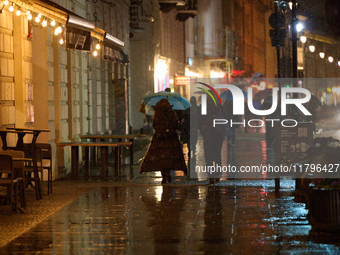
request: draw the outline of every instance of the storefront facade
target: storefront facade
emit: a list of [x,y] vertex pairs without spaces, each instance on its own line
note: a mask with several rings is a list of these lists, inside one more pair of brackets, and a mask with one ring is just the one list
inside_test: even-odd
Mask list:
[[[66,169],[66,174],[70,169],[70,149],[57,149],[56,143],[61,142],[79,140],[80,135],[91,133],[126,132],[128,125],[127,111],[129,87],[128,53],[129,45],[127,41],[128,36],[129,4],[125,1],[118,1],[113,5],[100,1],[0,1],[4,6],[0,18],[0,92],[1,108],[0,124],[1,128],[12,127],[21,127],[47,129],[51,132],[39,135],[38,142],[51,143],[53,151],[53,175],[54,179],[58,178],[58,171]],[[9,145],[15,145],[16,136],[8,136]],[[101,45],[101,49],[95,49],[97,44]],[[94,51],[98,50],[96,57]]]

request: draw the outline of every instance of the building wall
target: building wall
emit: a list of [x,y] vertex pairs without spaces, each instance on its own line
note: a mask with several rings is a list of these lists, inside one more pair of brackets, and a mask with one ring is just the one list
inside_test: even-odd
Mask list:
[[[161,50],[164,40],[164,39],[161,35],[163,30],[162,23],[163,25],[162,14],[159,9],[158,0],[150,0],[148,1],[143,1],[143,12],[139,7],[139,22],[140,30],[132,30],[130,41],[130,68],[131,76],[130,99],[131,104],[130,107],[130,120],[132,131],[139,131],[143,124],[144,114],[140,113],[138,110],[139,105],[148,91],[154,92],[154,80],[155,60],[156,56],[161,54]],[[149,20],[151,14],[155,19],[153,23]]]
[[231,0],[231,1],[222,1],[223,7],[223,26],[231,29],[235,35],[241,39],[241,55],[243,67],[242,68],[245,72],[245,76],[251,76],[254,72],[258,72],[264,74],[268,77],[275,77],[275,65],[273,65],[274,57],[276,56],[274,47],[272,47],[270,43],[269,32],[270,27],[268,22],[269,16],[272,12],[273,3],[270,1],[263,1],[259,2],[255,1],[249,1]]
[[[0,79],[0,111],[1,113],[0,124],[2,127],[13,126],[16,120],[15,113],[15,88],[14,77],[15,73],[14,68],[14,38],[13,31],[14,27],[13,18],[13,14],[4,11],[0,16]],[[8,141],[9,145],[14,145],[15,141],[15,135],[8,135]],[[21,65],[22,67],[21,63],[17,63]]]
[[176,20],[177,11],[178,10],[174,9],[167,13],[162,13],[163,28],[162,29],[163,32],[162,37],[164,38],[161,47],[160,55],[165,57],[171,60],[169,70],[169,75],[174,76],[180,73],[183,75],[185,71],[185,62],[186,64],[185,55],[185,43],[184,45],[185,40],[184,35],[185,23]]
[[[89,133],[95,134],[97,133],[120,132],[125,132],[122,127],[117,127],[116,123],[118,120],[116,114],[116,104],[111,102],[117,102],[116,94],[114,93],[117,83],[121,82],[121,79],[125,79],[129,87],[129,82],[126,70],[128,67],[118,63],[112,63],[104,60],[99,56],[96,58],[89,54],[89,62],[88,66],[89,78],[89,114],[88,118],[89,126]],[[115,1],[113,6],[101,1],[94,3],[88,0],[87,11],[87,18],[95,23],[96,27],[101,28],[120,40],[125,42],[124,51],[127,55],[130,55],[129,30],[129,1],[122,0],[120,1]],[[97,13],[101,18],[101,20],[95,19],[94,13]],[[128,93],[129,88],[128,86],[126,93]]]

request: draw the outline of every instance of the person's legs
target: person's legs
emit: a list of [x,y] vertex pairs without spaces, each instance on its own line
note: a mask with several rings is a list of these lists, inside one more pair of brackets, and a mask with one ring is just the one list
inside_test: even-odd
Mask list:
[[171,183],[171,170],[166,169],[162,169],[164,170],[161,170],[162,178],[162,183],[165,184],[166,182]]
[[[222,159],[221,154],[223,142],[223,139],[217,139],[217,141],[215,143],[215,148],[216,150],[214,154],[214,160],[216,168],[218,166],[222,167]],[[215,183],[219,182],[219,181],[222,176],[222,172],[216,172],[214,175],[215,179]]]
[[235,144],[236,134],[235,126],[231,127],[231,142],[233,146]]
[[165,184],[167,179],[167,172],[164,168],[162,171],[161,169],[162,179],[162,184]]
[[171,183],[171,170],[167,170],[166,173],[168,183]]

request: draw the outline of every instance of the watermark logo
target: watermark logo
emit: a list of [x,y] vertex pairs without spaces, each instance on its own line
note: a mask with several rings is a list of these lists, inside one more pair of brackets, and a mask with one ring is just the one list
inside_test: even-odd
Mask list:
[[[197,82],[197,83],[205,86],[211,90],[216,96],[219,101],[219,102],[222,107],[222,101],[216,90],[211,86],[207,84],[201,82]],[[202,115],[206,115],[207,113],[207,103],[206,94],[203,94],[202,97],[202,103],[203,101],[206,103],[202,104],[201,110],[202,112]],[[209,90],[200,87],[196,87],[199,89],[205,92],[211,97],[215,104],[215,106],[217,106],[217,102],[216,102],[215,98]]]
[[[247,107],[250,113],[256,116],[261,116],[262,118],[254,119],[246,120],[246,118],[242,119],[242,121],[237,122],[233,119],[228,120],[219,115],[219,118],[214,117],[212,125],[214,128],[223,125],[228,125],[231,127],[235,125],[240,125],[244,127],[247,125],[250,127],[262,127],[266,125],[270,125],[273,127],[275,122],[281,122],[281,126],[288,127],[295,127],[299,123],[294,119],[289,119],[269,118],[269,115],[275,113],[280,105],[281,116],[287,116],[289,106],[295,106],[295,108],[300,110],[305,116],[309,116],[313,115],[309,111],[303,104],[307,103],[311,99],[311,95],[310,91],[304,88],[292,87],[284,87],[280,89],[281,97],[280,101],[278,95],[279,91],[279,87],[273,87],[270,92],[271,100],[270,107],[263,109],[254,107],[253,91],[253,87],[249,86],[246,94],[245,92],[236,85],[230,84],[216,84],[214,87],[205,83],[196,81],[195,83],[205,86],[207,88],[196,87],[206,93],[201,95],[201,116],[207,115],[207,96],[209,95],[213,101],[216,107],[224,107],[223,106],[221,98],[216,89],[225,89],[229,90],[232,98],[232,111],[234,117],[245,115],[245,107]],[[294,93],[300,95],[297,97],[287,97],[287,95],[293,95]],[[266,117],[263,121],[262,117]],[[231,100],[230,98],[226,100]],[[220,106],[218,104],[219,101]]]
[[[303,104],[309,102],[311,95],[310,91],[304,88],[281,88],[281,115],[286,117],[287,113],[287,105],[294,105],[305,115],[310,116],[311,114],[305,107]],[[233,98],[233,115],[244,115],[244,104],[245,98],[243,93],[241,89],[235,85],[227,84],[216,84],[215,88],[225,89],[229,89],[232,94]],[[264,110],[259,110],[254,108],[253,103],[253,92],[251,86],[248,90],[247,101],[248,108],[251,113],[255,115],[267,116],[275,112],[277,108],[278,104],[278,94],[279,88],[272,88],[272,105],[270,109]],[[207,98],[203,94],[201,99],[202,103],[201,114],[206,116],[207,112]],[[306,96],[303,98],[288,98],[285,96],[289,93],[300,93]],[[217,96],[220,102],[222,106],[222,102],[215,89],[214,89],[209,85],[203,83],[199,83],[209,87]],[[200,88],[212,97],[216,106],[216,101],[210,92],[204,89]]]

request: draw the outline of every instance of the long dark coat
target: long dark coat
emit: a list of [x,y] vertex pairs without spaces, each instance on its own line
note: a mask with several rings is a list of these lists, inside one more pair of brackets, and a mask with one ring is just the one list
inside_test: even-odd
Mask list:
[[181,170],[187,174],[187,169],[184,158],[182,147],[180,143],[178,135],[176,131],[178,127],[178,121],[177,116],[175,112],[169,104],[160,106],[158,105],[154,107],[155,111],[153,122],[153,126],[155,131],[153,135],[151,143],[145,156],[142,162],[140,169],[140,173],[145,172],[167,170]]

